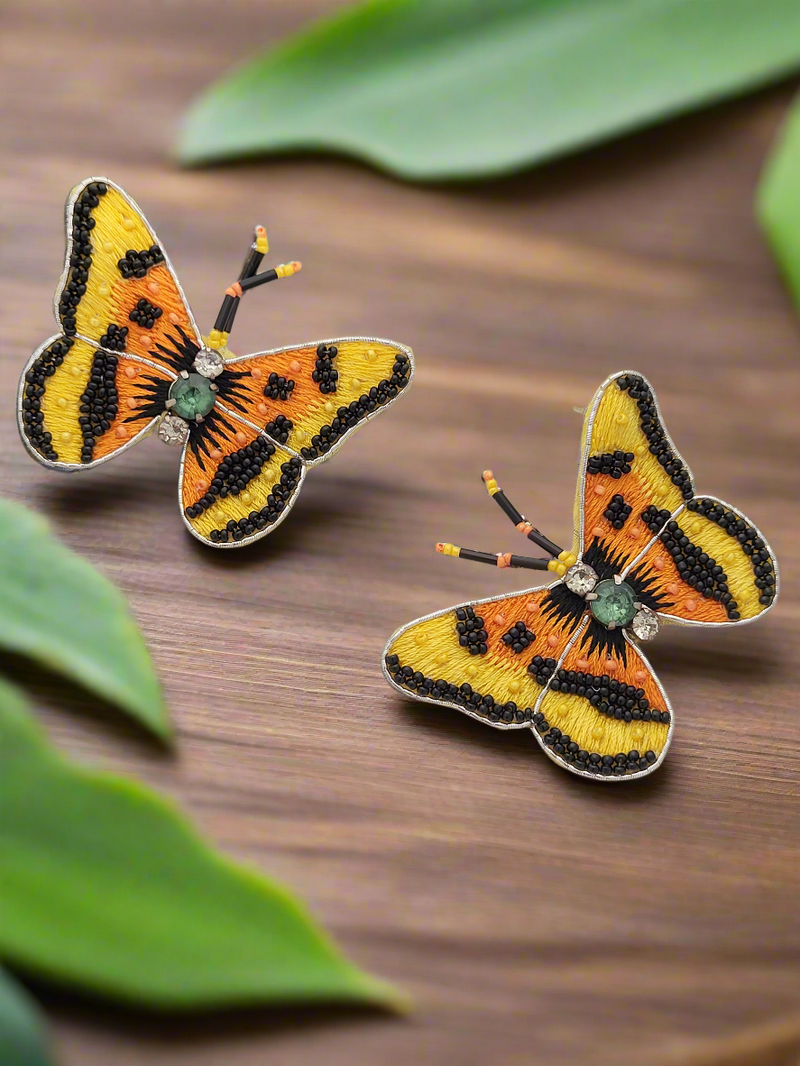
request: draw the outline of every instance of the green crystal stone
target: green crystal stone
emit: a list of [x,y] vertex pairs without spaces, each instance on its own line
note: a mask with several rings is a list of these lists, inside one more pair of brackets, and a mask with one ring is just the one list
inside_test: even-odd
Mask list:
[[598,598],[590,601],[590,609],[595,618],[605,626],[613,624],[618,627],[626,626],[630,623],[636,613],[637,609],[634,605],[636,601],[636,594],[631,586],[624,582],[618,584],[611,578],[598,583],[593,590]]
[[197,373],[189,373],[187,378],[178,378],[171,387],[169,393],[169,398],[176,401],[170,408],[171,413],[179,416],[187,421],[193,421],[198,417],[205,417],[214,406],[216,394],[209,379]]

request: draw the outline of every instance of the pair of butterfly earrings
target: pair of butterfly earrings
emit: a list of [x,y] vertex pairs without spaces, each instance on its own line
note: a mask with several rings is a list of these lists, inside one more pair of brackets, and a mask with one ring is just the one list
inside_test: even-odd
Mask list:
[[[574,774],[606,781],[635,780],[657,769],[668,751],[673,727],[671,704],[641,649],[665,623],[726,627],[748,623],[774,606],[778,591],[778,564],[763,535],[742,513],[719,499],[696,494],[691,473],[664,428],[655,395],[645,377],[627,370],[606,379],[586,411],[582,436],[573,546],[565,550],[538,531],[510,502],[489,470],[482,475],[487,491],[516,526],[544,555],[491,554],[439,543],[441,553],[494,565],[548,571],[554,579],[546,586],[458,606],[412,622],[395,633],[384,649],[383,672],[394,687],[416,699],[454,708],[498,729],[530,729],[549,758]],[[268,246],[264,227],[257,227],[238,279],[227,291],[212,331],[201,335],[169,260],[141,211],[120,187],[103,177],[82,181],[67,198],[67,259],[54,301],[59,332],[34,351],[23,372],[18,392],[18,423],[23,442],[33,458],[55,471],[94,469],[154,430],[165,444],[182,447],[178,489],[180,512],[191,534],[214,548],[242,547],[266,536],[289,515],[308,469],[329,459],[356,429],[392,404],[411,382],[414,366],[412,350],[393,341],[360,337],[328,339],[237,357],[226,346],[241,299],[250,288],[293,275],[302,268],[298,261],[259,271]]]

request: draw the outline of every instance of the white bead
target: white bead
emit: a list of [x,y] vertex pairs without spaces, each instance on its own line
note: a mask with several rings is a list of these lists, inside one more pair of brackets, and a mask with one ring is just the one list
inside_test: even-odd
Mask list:
[[198,374],[209,379],[214,379],[223,371],[225,364],[221,355],[216,350],[205,348],[201,348],[194,360],[194,368]]
[[637,638],[644,641],[648,641],[654,638],[659,632],[659,623],[657,615],[647,607],[641,607],[634,616],[631,622],[631,627],[634,634]]
[[568,569],[563,580],[567,587],[573,592],[581,596],[584,596],[593,590],[599,579],[597,573],[587,564],[582,562],[578,562]]
[[159,425],[158,430],[158,435],[160,440],[167,444],[176,446],[185,444],[188,439],[190,427],[188,423],[183,419],[176,415],[170,414],[166,414]]

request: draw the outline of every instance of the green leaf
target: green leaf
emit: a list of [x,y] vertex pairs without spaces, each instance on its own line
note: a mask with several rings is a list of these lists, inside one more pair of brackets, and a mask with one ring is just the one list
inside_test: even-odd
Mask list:
[[180,160],[192,164],[259,153],[298,150],[333,150],[359,157],[404,177],[427,180],[480,177],[508,172],[774,80],[800,65],[800,4],[792,0],[370,0],[320,22],[213,85],[190,109],[179,145]]
[[366,975],[346,961],[300,903],[281,887],[229,862],[204,843],[170,803],[129,780],[72,766],[46,744],[15,690],[0,681],[0,956],[17,968],[153,1009],[186,1009],[283,1002],[337,1001],[399,1007],[402,1000],[390,987]]
[[791,109],[767,163],[759,186],[756,203],[758,216],[774,254],[782,270],[796,304],[800,309],[800,98]]
[[0,569],[0,648],[29,656],[124,709],[164,740],[170,736],[168,714],[150,656],[122,595],[108,580],[56,538],[43,518],[8,500],[0,499],[0,542],[3,554]]
[[0,969],[0,1063],[4,1066],[52,1066],[53,1061],[49,1054],[38,1009],[23,989],[5,972]]

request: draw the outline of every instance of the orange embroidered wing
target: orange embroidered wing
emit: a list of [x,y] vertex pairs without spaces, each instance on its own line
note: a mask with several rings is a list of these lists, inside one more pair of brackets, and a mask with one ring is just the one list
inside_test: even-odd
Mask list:
[[21,377],[18,394],[18,420],[22,438],[31,455],[39,461],[56,469],[71,471],[98,465],[129,446],[152,429],[164,408],[153,402],[157,395],[166,395],[176,375],[168,369],[153,362],[101,349],[90,341],[57,335],[44,343],[31,357]]
[[171,267],[154,234],[138,207],[121,189],[104,178],[90,178],[77,185],[68,198],[66,263],[55,297],[55,312],[62,332],[41,345],[27,363],[20,382],[18,417],[23,440],[34,458],[56,469],[75,470],[102,463],[152,429],[163,408],[156,401],[163,400],[183,361],[182,349],[189,340],[201,344],[193,319]]
[[583,559],[603,577],[619,573],[640,592],[640,600],[667,620],[695,623],[729,624],[754,618],[772,606],[778,589],[777,563],[764,537],[742,513],[713,497],[696,497],[692,475],[666,432],[653,389],[642,376],[629,371],[613,375],[600,388],[586,413],[582,449],[582,468],[576,501],[577,544]]
[[697,496],[671,515],[662,513],[652,515],[650,528],[656,535],[641,555],[632,562],[629,573],[634,580],[646,580],[650,591],[659,601],[659,613],[663,619],[684,624],[727,625],[748,622],[770,609],[777,598],[779,581],[777,561],[762,533],[740,511],[713,497]]
[[55,297],[55,311],[66,335],[87,338],[110,350],[126,352],[161,362],[156,345],[168,343],[179,327],[201,346],[202,340],[174,272],[154,232],[135,202],[118,186],[104,178],[88,178],[73,189],[67,201],[67,244],[65,269]]
[[305,476],[305,466],[299,458],[243,420],[221,399],[200,425],[191,425],[189,438],[184,448],[179,477],[179,499],[185,523],[195,537],[220,548],[244,546],[270,533],[289,513]]
[[534,707],[581,617],[563,610],[560,583],[473,603],[463,604],[417,620],[397,631],[390,639],[384,651],[384,671],[391,684],[414,698],[455,708],[498,729],[531,728]]
[[226,371],[239,375],[236,391],[229,396],[229,402],[245,419],[310,464],[322,462],[331,456],[354,430],[391,404],[410,383],[413,373],[413,356],[410,349],[392,341],[364,338],[341,338],[283,348],[226,360]]
[[587,615],[564,652],[533,712],[534,732],[541,747],[559,766],[581,775],[626,780],[649,773],[658,767],[666,754],[672,735],[672,711],[666,694],[644,655],[623,630],[618,630],[619,637],[607,646],[599,648],[593,638],[592,621]]
[[653,391],[644,378],[631,372],[622,372],[611,377],[599,388],[587,410],[582,434],[581,459],[575,508],[576,554],[586,553],[593,545],[618,558],[630,559],[639,554],[652,537],[649,518],[653,513],[665,511],[669,515],[693,495],[693,483],[690,471],[678,453],[664,427]]

